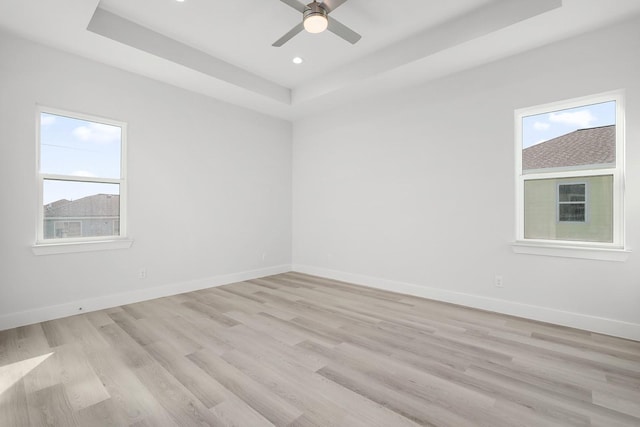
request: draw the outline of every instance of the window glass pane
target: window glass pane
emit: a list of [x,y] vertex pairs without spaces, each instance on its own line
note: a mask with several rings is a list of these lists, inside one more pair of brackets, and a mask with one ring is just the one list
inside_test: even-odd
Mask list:
[[559,184],[559,202],[576,202],[585,201],[586,194],[585,191],[586,184]]
[[119,184],[109,184],[51,180],[45,179],[43,185],[44,211],[44,239],[50,239],[80,237],[119,236],[120,205]]
[[118,126],[109,125],[46,113],[41,113],[40,120],[40,172],[45,173],[87,177],[120,178],[121,150],[122,129]]
[[524,181],[524,238],[531,239],[582,241],[608,243],[613,242],[613,175],[602,175],[590,177],[580,177],[579,181],[584,181],[585,197],[583,202],[564,202],[560,200],[559,189],[565,186],[571,187],[575,184],[576,178],[559,178],[528,180]]
[[598,167],[614,167],[616,161],[615,156],[616,148],[616,101],[607,102],[522,117],[522,165],[523,173],[541,170],[577,170]]
[[82,235],[81,221],[55,221],[54,226],[55,238],[64,238],[81,237]]
[[585,203],[568,203],[566,204],[560,204],[558,208],[559,208],[559,222],[585,222]]

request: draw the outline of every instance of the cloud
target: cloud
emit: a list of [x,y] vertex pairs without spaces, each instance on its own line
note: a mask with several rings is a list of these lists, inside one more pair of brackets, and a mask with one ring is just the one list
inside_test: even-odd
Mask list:
[[44,114],[42,114],[40,120],[41,126],[47,126],[51,125],[56,122],[55,116]]
[[579,111],[571,112],[549,113],[549,120],[556,123],[560,123],[572,126],[576,126],[579,128],[586,128],[590,127],[591,123],[597,120],[597,118],[591,114],[590,110],[581,110]]
[[73,135],[81,141],[85,141],[99,143],[104,143],[119,142],[121,138],[121,129],[120,127],[97,123],[89,123],[89,126],[82,126],[78,127],[73,130]]
[[549,129],[551,125],[548,123],[544,122],[540,122],[536,121],[533,125],[533,128],[538,131],[545,131]]

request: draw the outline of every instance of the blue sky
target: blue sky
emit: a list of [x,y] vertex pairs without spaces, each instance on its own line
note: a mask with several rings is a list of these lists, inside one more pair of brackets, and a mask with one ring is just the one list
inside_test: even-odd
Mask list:
[[615,112],[616,108],[615,101],[608,102],[584,106],[524,117],[522,120],[523,144],[523,148],[525,148],[574,131],[578,129],[597,127],[615,124]]
[[[121,140],[121,131],[120,127],[45,113],[41,113],[40,141],[41,145],[40,170],[44,173],[87,177],[120,178]],[[119,194],[119,185],[94,183],[82,183],[58,181],[45,181],[44,192],[44,205],[61,199],[73,200],[97,193]]]

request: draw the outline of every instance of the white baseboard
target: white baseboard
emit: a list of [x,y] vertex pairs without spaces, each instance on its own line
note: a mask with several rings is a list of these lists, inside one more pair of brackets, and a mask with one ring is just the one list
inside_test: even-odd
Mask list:
[[249,271],[222,275],[138,290],[130,292],[108,295],[51,306],[13,313],[0,316],[0,330],[8,329],[93,311],[179,294],[243,281],[291,271],[291,265],[280,265]]
[[83,313],[204,289],[291,271],[299,272],[361,285],[485,310],[615,336],[640,341],[640,324],[627,322],[505,300],[445,290],[419,285],[305,265],[280,265],[266,268],[177,283],[129,292],[109,295],[8,314],[0,316],[0,330],[12,328]]
[[640,341],[640,324],[588,315],[521,303],[512,301],[456,292],[419,285],[378,278],[306,265],[294,265],[291,270],[298,272],[385,290],[447,302],[464,306],[555,324],[633,340]]

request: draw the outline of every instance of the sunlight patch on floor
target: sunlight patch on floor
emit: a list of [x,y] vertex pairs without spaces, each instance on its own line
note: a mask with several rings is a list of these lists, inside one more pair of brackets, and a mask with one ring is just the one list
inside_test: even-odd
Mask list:
[[0,367],[0,395],[29,373],[54,353],[52,352],[47,354],[35,357]]

